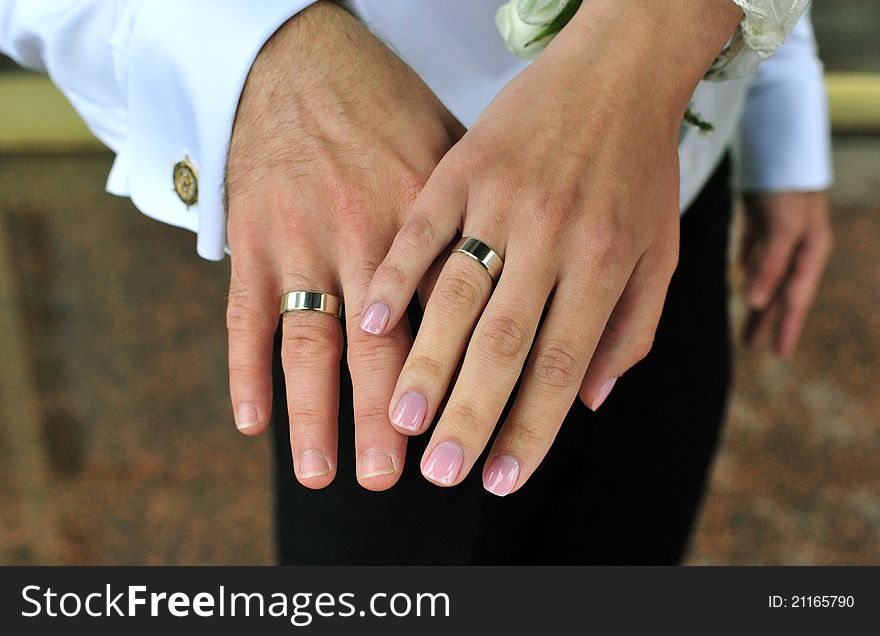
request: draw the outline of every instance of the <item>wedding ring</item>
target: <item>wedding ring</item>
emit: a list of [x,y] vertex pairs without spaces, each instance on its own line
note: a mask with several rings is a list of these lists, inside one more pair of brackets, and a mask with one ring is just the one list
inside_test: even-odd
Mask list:
[[337,318],[341,318],[343,304],[340,298],[334,295],[313,291],[294,290],[284,293],[281,299],[281,305],[280,314],[296,311],[316,311],[329,314]]
[[473,237],[464,237],[456,244],[451,253],[462,253],[479,262],[485,269],[494,282],[492,283],[497,283],[503,268],[503,261],[499,255],[485,243]]

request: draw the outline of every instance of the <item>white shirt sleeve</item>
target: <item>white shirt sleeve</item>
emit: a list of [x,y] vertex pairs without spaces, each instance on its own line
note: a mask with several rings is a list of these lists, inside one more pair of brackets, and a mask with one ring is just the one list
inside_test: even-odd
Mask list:
[[[112,193],[130,197],[136,206],[149,217],[198,232],[197,251],[204,258],[222,260],[226,243],[223,183],[226,155],[239,97],[252,63],[265,41],[288,19],[316,0],[263,0],[254,3],[237,0],[146,0],[0,0],[0,49],[24,66],[48,72],[95,135],[117,154],[106,188]],[[177,197],[173,185],[173,165],[187,157],[199,172],[199,201],[189,208]]]
[[788,39],[771,58],[761,64],[750,85],[736,145],[735,183],[740,191],[820,191],[828,188],[832,180],[830,129],[827,96],[824,81],[823,66],[819,58],[809,14],[805,14]]

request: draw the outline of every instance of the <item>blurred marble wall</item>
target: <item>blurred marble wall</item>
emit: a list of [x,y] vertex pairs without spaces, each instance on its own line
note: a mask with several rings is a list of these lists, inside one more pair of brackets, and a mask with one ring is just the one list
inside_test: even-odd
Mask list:
[[[224,316],[228,263],[209,263],[196,257],[193,235],[143,218],[128,202],[102,192],[112,157],[99,153],[78,155],[0,155],[0,430],[0,564],[25,563],[271,563],[273,558],[269,450],[265,439],[246,439],[235,432],[227,405]],[[725,434],[688,563],[880,563],[880,323],[880,130],[876,136],[840,136],[835,139],[836,184],[832,193],[837,244],[800,348],[791,361],[782,363],[767,352],[737,348],[734,392]],[[847,3],[817,2],[813,11],[822,52],[829,69],[880,72],[880,2],[856,0]],[[738,331],[745,309],[735,293],[730,306]],[[741,272],[732,271],[733,289],[741,283]]]

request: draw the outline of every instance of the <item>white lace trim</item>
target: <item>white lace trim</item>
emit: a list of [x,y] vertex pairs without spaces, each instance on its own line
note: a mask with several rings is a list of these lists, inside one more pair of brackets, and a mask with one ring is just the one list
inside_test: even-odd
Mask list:
[[744,16],[739,28],[707,74],[706,79],[718,81],[748,76],[784,42],[809,4],[809,0],[731,0],[743,10]]

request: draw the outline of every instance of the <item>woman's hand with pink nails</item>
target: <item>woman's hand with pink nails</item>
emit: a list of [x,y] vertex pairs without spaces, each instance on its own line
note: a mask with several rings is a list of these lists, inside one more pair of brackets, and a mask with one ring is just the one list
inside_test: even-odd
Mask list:
[[382,318],[364,326],[369,332],[386,334],[394,329],[424,275],[438,257],[444,257],[459,234],[484,241],[505,261],[496,288],[486,270],[472,258],[456,253],[449,255],[429,297],[420,329],[394,390],[389,415],[396,429],[408,435],[425,431],[448,393],[448,400],[422,459],[422,474],[437,485],[455,486],[467,475],[486,446],[518,379],[523,376],[518,396],[489,453],[483,475],[485,489],[500,496],[519,489],[541,463],[575,398],[595,409],[607,398],[617,378],[649,352],[678,254],[679,204],[677,142],[680,122],[695,87],[742,17],[733,3],[654,2],[587,1],[537,61],[510,82],[433,172],[366,293],[367,301],[388,307]]

